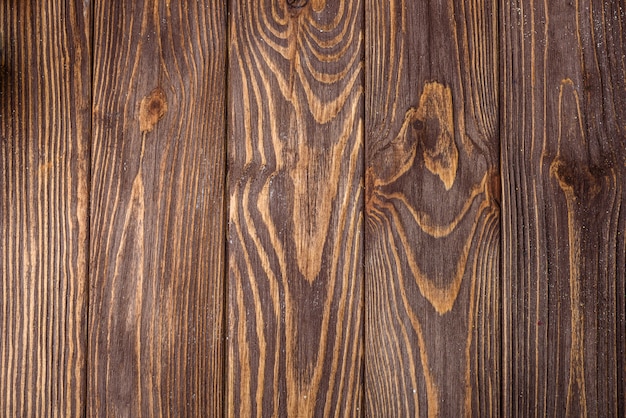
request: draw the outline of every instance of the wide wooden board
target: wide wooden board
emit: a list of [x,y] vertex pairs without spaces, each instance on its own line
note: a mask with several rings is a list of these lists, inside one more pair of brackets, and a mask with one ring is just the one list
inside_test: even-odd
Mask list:
[[225,101],[226,27],[224,1],[212,0],[194,2],[146,1],[100,1],[94,2],[94,78],[90,275],[88,416],[219,416],[222,412],[224,256]]
[[376,417],[416,416],[428,417],[499,416],[500,407],[500,255],[498,95],[497,1],[410,1],[366,0],[366,171],[365,332],[366,415]]
[[84,412],[86,397],[86,324],[87,318],[89,169],[91,69],[90,46],[91,9],[88,3],[75,0],[31,2],[13,0],[0,2],[0,415],[10,417],[59,416],[81,416]]
[[626,212],[623,207],[626,187],[626,63],[626,4],[622,1],[575,1],[566,3],[519,0],[510,2],[501,10],[502,92],[502,167],[503,189],[502,210],[504,299],[503,396],[504,413],[508,416],[599,417],[621,417],[626,415],[626,310],[625,295]]
[[359,416],[362,412],[362,342],[363,168],[362,3],[358,0],[233,0],[230,4],[229,129],[229,190],[230,198],[228,250],[229,304],[227,395],[227,416]]

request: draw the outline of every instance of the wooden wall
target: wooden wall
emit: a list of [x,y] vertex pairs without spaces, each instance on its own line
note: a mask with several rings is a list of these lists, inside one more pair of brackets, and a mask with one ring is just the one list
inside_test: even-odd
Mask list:
[[204,0],[36,1],[5,0],[0,7],[0,416],[126,416],[291,416],[443,417],[478,416],[623,417],[626,413],[626,189],[626,2],[596,0],[557,2],[530,0]]

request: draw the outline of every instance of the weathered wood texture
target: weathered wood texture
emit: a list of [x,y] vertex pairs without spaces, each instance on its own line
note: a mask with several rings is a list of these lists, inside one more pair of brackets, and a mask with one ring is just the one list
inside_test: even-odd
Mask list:
[[365,360],[367,416],[414,416],[443,417],[500,415],[500,363],[499,182],[497,3],[493,1],[451,1],[445,2],[366,0],[366,234],[365,269],[366,331]]
[[0,2],[0,415],[24,417],[39,416],[81,416],[85,407],[88,229],[89,148],[90,128],[90,29],[91,9],[76,1],[15,1]]
[[626,1],[445,0],[208,0],[32,1],[0,1],[0,416],[212,416],[531,417],[626,417],[626,56]]
[[225,121],[224,111],[226,54],[225,3],[219,0],[191,2],[147,1],[102,1],[94,2],[94,79],[90,276],[88,416],[219,416],[222,412],[222,361],[224,233]]
[[626,18],[624,1],[601,1],[543,2],[521,0],[508,2],[501,12],[502,86],[502,120],[501,125],[503,193],[502,207],[504,306],[503,382],[505,414],[509,416],[626,417],[626,352],[625,291],[626,212],[623,207],[626,181],[626,85],[625,80]]
[[229,129],[229,303],[227,398],[228,416],[359,416],[362,411],[362,312],[363,198],[362,3],[358,0],[327,1],[323,0],[233,0],[230,6]]

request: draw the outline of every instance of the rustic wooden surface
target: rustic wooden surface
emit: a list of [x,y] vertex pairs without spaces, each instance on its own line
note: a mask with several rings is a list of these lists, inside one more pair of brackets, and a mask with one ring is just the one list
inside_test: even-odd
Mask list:
[[222,409],[222,361],[224,233],[225,123],[225,70],[226,65],[225,4],[219,0],[180,3],[165,1],[129,1],[97,1],[94,5],[93,141],[92,168],[89,335],[88,416],[220,416]]
[[626,213],[623,207],[626,179],[626,128],[625,39],[626,6],[625,2],[577,1],[566,4],[520,0],[511,2],[501,11],[502,99],[503,244],[504,320],[503,387],[507,416],[621,417],[626,415],[626,356],[625,291]]
[[0,4],[0,416],[81,416],[85,406],[88,231],[89,150],[90,138],[90,33],[91,11],[81,3],[48,1],[42,2],[4,1]]
[[448,1],[369,0],[33,1],[0,1],[0,416],[321,416],[422,417],[477,416],[621,417],[626,415],[626,121],[626,1]]
[[367,0],[366,5],[366,167],[366,233],[365,270],[366,329],[365,360],[367,417],[416,416],[431,417],[498,416],[500,412],[499,377],[500,343],[499,205],[498,64],[496,2],[426,2]]
[[362,411],[362,338],[363,168],[362,3],[358,1],[305,1],[233,0],[230,4],[229,133],[229,301],[227,400],[228,416],[359,416]]

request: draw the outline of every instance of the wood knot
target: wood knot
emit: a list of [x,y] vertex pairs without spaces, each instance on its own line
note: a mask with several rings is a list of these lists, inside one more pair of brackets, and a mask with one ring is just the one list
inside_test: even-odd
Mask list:
[[159,86],[147,96],[143,98],[140,104],[139,119],[141,133],[147,132],[151,132],[156,124],[164,115],[168,108],[165,95],[163,91]]
[[413,124],[413,129],[420,137],[422,146],[425,165],[430,172],[438,176],[443,183],[446,190],[450,190],[455,180],[458,163],[458,151],[454,139],[453,103],[450,88],[436,82],[425,83]]
[[550,167],[550,174],[558,181],[560,188],[574,199],[586,200],[593,199],[598,196],[601,190],[604,178],[611,177],[612,171],[610,167],[587,166],[583,164],[567,161],[558,156],[552,163]]

